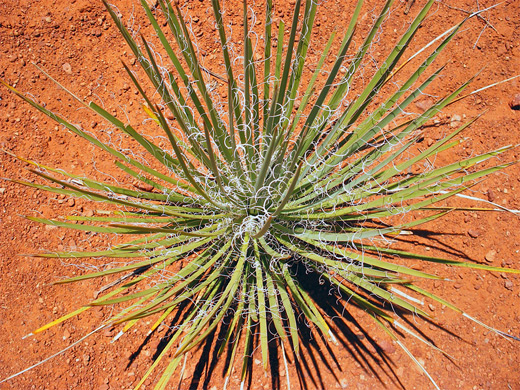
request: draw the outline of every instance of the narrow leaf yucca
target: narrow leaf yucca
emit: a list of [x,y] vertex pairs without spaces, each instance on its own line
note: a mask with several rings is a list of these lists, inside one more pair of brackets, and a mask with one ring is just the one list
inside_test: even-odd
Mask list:
[[[37,218],[31,220],[72,229],[137,236],[129,241],[98,252],[45,253],[38,256],[79,258],[94,257],[137,259],[129,264],[68,279],[58,283],[122,274],[110,290],[87,305],[37,330],[35,334],[96,306],[115,305],[122,308],[98,329],[124,323],[124,333],[145,318],[152,319],[151,333],[163,322],[172,327],[166,343],[136,389],[159,367],[163,367],[155,388],[165,389],[176,371],[182,376],[182,365],[187,353],[208,342],[210,334],[220,333],[218,354],[224,357],[226,383],[234,367],[239,369],[242,385],[250,374],[252,351],[258,349],[264,369],[269,368],[271,347],[277,348],[285,365],[300,355],[303,327],[316,337],[335,342],[338,332],[330,318],[343,315],[339,309],[326,308],[315,296],[315,289],[327,290],[332,301],[360,307],[430,376],[408,351],[398,334],[408,334],[435,348],[411,329],[401,317],[409,313],[429,318],[419,304],[424,300],[437,301],[470,318],[467,314],[417,284],[422,279],[443,279],[428,272],[429,262],[503,272],[518,272],[391,249],[386,243],[393,237],[446,214],[450,209],[432,206],[463,191],[482,178],[509,165],[505,164],[482,168],[480,164],[510,149],[506,147],[440,167],[411,172],[439,153],[460,144],[457,136],[474,121],[469,121],[420,152],[414,147],[421,134],[418,130],[445,107],[461,98],[467,82],[419,115],[406,114],[412,104],[439,75],[444,67],[430,71],[431,65],[465,22],[453,26],[419,51],[407,55],[407,49],[434,1],[429,0],[373,75],[354,95],[351,89],[371,45],[393,3],[388,0],[358,48],[353,43],[363,1],[358,2],[336,53],[332,51],[335,35],[328,41],[311,75],[304,75],[317,7],[316,1],[296,1],[291,25],[273,24],[273,0],[266,0],[263,42],[253,42],[249,5],[243,4],[243,38],[239,60],[234,59],[220,1],[211,1],[223,60],[223,74],[205,68],[199,61],[197,47],[181,11],[175,4],[159,0],[157,9],[151,9],[145,0],[140,1],[161,45],[161,60],[156,56],[157,45],[130,33],[110,4],[104,4],[152,85],[143,86],[138,76],[124,66],[141,97],[150,125],[162,129],[170,144],[164,149],[95,103],[79,102],[136,141],[148,152],[149,164],[113,147],[5,84],[17,95],[71,131],[115,157],[117,167],[153,191],[136,190],[77,176],[33,162],[34,173],[49,181],[48,185],[23,182],[31,187],[120,206],[122,210],[103,217],[67,217],[68,221]],[[424,262],[424,272],[394,262],[395,257]],[[321,284],[311,288],[306,280],[311,272]],[[408,75],[394,91],[390,87],[403,72]],[[212,91],[211,81],[219,80],[221,91]]]

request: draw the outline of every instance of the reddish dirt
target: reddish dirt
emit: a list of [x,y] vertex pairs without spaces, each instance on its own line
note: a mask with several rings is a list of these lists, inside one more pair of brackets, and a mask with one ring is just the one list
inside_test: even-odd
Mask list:
[[[106,281],[93,281],[57,286],[51,284],[64,277],[85,272],[84,268],[72,266],[65,261],[42,259],[20,255],[46,249],[64,249],[107,246],[106,237],[48,228],[24,219],[24,215],[58,216],[68,214],[91,214],[97,206],[82,200],[71,201],[7,181],[0,181],[0,346],[0,380],[28,367],[64,348],[94,329],[107,313],[100,310],[94,310],[34,337],[22,338],[36,328],[88,302]],[[101,100],[109,109],[121,114],[123,109],[131,119],[141,120],[139,96],[135,94],[119,60],[132,64],[129,51],[100,2],[88,0],[3,0],[0,4],[0,77],[88,129],[97,127],[89,115],[30,63],[35,62],[58,81],[82,98]],[[420,319],[409,318],[442,349],[452,356],[453,361],[409,337],[405,343],[444,389],[520,389],[520,342],[509,342],[438,304],[427,308],[450,333],[444,332]],[[140,328],[111,345],[111,331],[91,338],[48,362],[0,385],[0,389],[130,389],[150,365],[159,340],[154,338],[134,357],[147,330]],[[520,73],[520,1],[506,0],[495,8],[470,21],[441,57],[438,64],[450,61],[442,79],[431,90],[433,95],[442,96],[482,69],[470,88],[477,89]],[[49,165],[100,179],[114,172],[111,160],[77,137],[58,127],[5,89],[0,87],[0,144],[2,149]],[[508,213],[454,212],[427,228],[442,234],[427,242],[417,237],[416,250],[455,258],[464,256],[483,263],[487,254],[493,265],[520,269],[518,216]],[[449,107],[437,118],[441,123],[427,130],[424,143],[446,134],[451,120],[469,118],[483,112],[483,117],[466,132],[467,143],[438,161],[454,160],[504,145],[520,144],[520,111],[511,110],[509,103],[520,90],[520,80],[515,80],[478,94]],[[485,323],[520,337],[520,278],[513,274],[498,274],[445,267],[434,267],[433,271],[451,278],[450,282],[425,285]],[[311,371],[320,371],[322,379],[307,380],[308,388],[387,389],[428,389],[433,387],[407,356],[388,340],[380,329],[355,310],[366,332],[378,341],[390,360],[390,367],[373,364],[374,372],[363,368],[346,348],[332,347],[336,360],[329,360],[334,376],[321,361]],[[495,1],[449,0],[435,4],[414,44],[418,46],[466,16],[462,10],[490,7]],[[520,200],[516,191],[520,186],[519,166],[511,166],[474,187],[472,195],[487,199],[511,209],[520,209]],[[315,45],[324,44],[333,29],[344,30],[353,1],[328,0],[319,10]],[[417,0],[405,16],[406,2],[397,2],[374,52],[376,57],[387,49],[425,1]],[[195,1],[184,4],[188,14],[199,17],[193,26],[206,56],[215,45],[212,25],[204,23],[210,13],[210,3]],[[0,154],[0,177],[33,180],[23,163],[6,154]],[[126,0],[116,2],[124,16],[135,14],[135,26],[142,25],[145,33],[149,30],[137,1]],[[264,375],[259,364],[252,379],[251,389],[271,389],[271,373]],[[370,1],[364,8],[362,23],[369,22],[383,1]],[[222,387],[221,370],[217,369],[211,380],[200,384],[200,388],[217,389]],[[193,387],[194,362],[188,361],[185,379],[178,387],[182,389]],[[275,14],[289,23],[291,3],[277,4]],[[236,31],[240,30],[241,11],[238,2],[231,16]],[[505,161],[519,160],[519,151],[515,150],[501,158]],[[231,390],[239,387],[238,371],[230,383]],[[281,389],[285,389],[284,371],[281,367]],[[299,388],[292,367],[293,387]],[[208,56],[208,65],[221,62]],[[262,2],[257,1],[255,9],[262,10]],[[368,354],[375,353],[374,347],[368,346]],[[144,388],[152,388],[152,380]]]

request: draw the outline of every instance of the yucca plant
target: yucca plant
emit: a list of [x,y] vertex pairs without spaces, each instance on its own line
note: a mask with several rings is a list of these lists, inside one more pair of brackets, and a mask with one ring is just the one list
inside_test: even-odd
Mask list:
[[[278,350],[285,365],[299,357],[303,334],[334,342],[339,332],[331,319],[354,305],[364,310],[430,377],[401,341],[403,333],[438,349],[406,324],[407,313],[430,318],[421,305],[425,299],[442,304],[492,330],[442,298],[421,287],[421,279],[444,280],[427,270],[430,263],[503,272],[519,271],[435,257],[394,249],[387,244],[396,236],[412,232],[415,227],[444,216],[451,208],[434,205],[464,191],[483,177],[511,165],[507,163],[484,168],[479,165],[508,150],[509,146],[440,167],[423,163],[460,143],[459,134],[475,120],[471,120],[422,151],[415,148],[423,126],[446,106],[462,98],[469,81],[418,115],[409,114],[407,109],[442,72],[443,66],[430,72],[429,68],[466,20],[439,35],[420,50],[407,55],[407,49],[434,1],[429,0],[367,83],[353,93],[353,85],[371,44],[394,2],[387,1],[359,48],[352,44],[363,1],[358,2],[336,53],[331,52],[335,36],[329,39],[309,81],[303,77],[317,5],[314,0],[296,1],[291,25],[273,24],[273,0],[266,0],[263,42],[253,44],[247,2],[243,3],[243,53],[237,62],[232,56],[221,4],[216,0],[211,2],[225,67],[222,75],[201,65],[193,38],[179,6],[160,0],[157,9],[151,9],[145,0],[140,0],[162,49],[143,38],[136,39],[109,4],[103,3],[149,79],[151,87],[142,86],[138,76],[124,66],[143,101],[150,125],[162,129],[170,144],[163,148],[95,103],[79,102],[145,148],[151,161],[136,158],[128,150],[118,150],[6,84],[18,96],[68,129],[116,158],[117,167],[141,183],[138,190],[81,177],[33,162],[33,172],[51,184],[22,183],[35,188],[121,207],[107,216],[70,216],[65,220],[28,217],[33,221],[79,230],[133,236],[127,242],[94,252],[43,253],[37,256],[79,258],[97,257],[127,259],[127,264],[57,282],[65,283],[120,274],[105,295],[33,332],[40,332],[96,306],[114,305],[120,308],[96,330],[124,324],[118,337],[144,319],[153,319],[152,333],[164,322],[171,327],[166,344],[136,387],[140,387],[161,363],[164,367],[155,388],[165,389],[174,373],[180,371],[187,353],[208,342],[208,336],[219,332],[218,354],[224,357],[226,383],[235,365],[240,367],[242,385],[250,374],[252,351],[259,348],[264,369],[268,369],[271,348]],[[316,290],[327,291],[332,302],[341,302],[332,309],[316,298]],[[405,258],[424,263],[424,272],[402,264]],[[393,87],[398,73],[407,75],[397,88]],[[209,88],[214,78],[221,82],[221,90]],[[163,28],[168,29],[176,44],[168,39]],[[308,273],[319,285],[310,286]],[[332,57],[332,66],[323,65]]]

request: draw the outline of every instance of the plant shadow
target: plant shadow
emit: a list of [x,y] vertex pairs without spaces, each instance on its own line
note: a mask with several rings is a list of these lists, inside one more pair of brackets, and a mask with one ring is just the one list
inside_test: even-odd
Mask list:
[[[359,322],[350,308],[355,304],[318,272],[310,271],[300,258],[291,262],[290,272],[320,309],[329,322],[331,333],[326,335],[317,327],[305,321],[306,315],[296,312],[300,351],[296,351],[290,341],[283,344],[276,331],[272,318],[268,318],[268,367],[266,373],[269,389],[276,390],[283,388],[288,376],[286,365],[290,366],[295,374],[291,376],[291,388],[310,389],[327,389],[337,385],[343,386],[347,370],[363,371],[369,374],[379,382],[382,388],[407,389],[397,374],[397,365],[391,355],[394,351],[380,345],[375,337],[374,329]],[[202,389],[209,390],[219,377],[225,378],[227,369],[233,358],[228,348],[223,369],[218,363],[221,351],[228,341],[226,334],[234,316],[234,310],[230,310],[224,317],[220,324],[192,354],[194,367],[189,370],[190,374],[180,380],[178,388],[194,390]],[[153,356],[154,360],[163,352],[171,339],[175,325],[185,321],[190,305],[185,304],[175,312],[168,330],[159,343]],[[263,370],[259,359],[255,359],[254,353],[249,353],[249,358],[244,369],[244,388],[251,389],[257,388],[258,375],[253,375],[253,371]],[[409,312],[393,307],[390,309],[412,330],[420,337],[435,347],[435,342],[419,328]],[[373,306],[382,311],[389,310],[388,303],[373,296],[365,296]],[[421,318],[428,324],[460,340],[458,336],[429,318]],[[128,368],[151,340],[150,333],[129,360]],[[259,344],[260,331],[258,322],[253,327],[253,336],[250,340],[250,346]],[[428,246],[432,246],[430,240],[435,240],[435,233],[424,230],[413,232],[428,240]],[[353,364],[346,368],[342,362],[345,355],[349,355]],[[459,256],[461,252],[454,248],[438,248]],[[410,239],[396,240],[405,245],[410,245]],[[395,328],[396,334],[405,337],[404,333]],[[289,324],[284,321],[285,330],[289,329]],[[244,354],[244,348],[242,344],[240,353]],[[341,359],[336,355],[341,349]],[[445,355],[448,360],[455,364],[449,356]],[[386,334],[381,330],[381,337]],[[296,377],[298,384],[293,382]]]

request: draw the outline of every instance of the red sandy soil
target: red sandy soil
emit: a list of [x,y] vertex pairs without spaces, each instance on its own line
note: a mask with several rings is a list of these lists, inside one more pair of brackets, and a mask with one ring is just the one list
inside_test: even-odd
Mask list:
[[[64,348],[94,329],[108,312],[96,309],[34,337],[21,338],[40,326],[88,302],[107,280],[55,286],[54,281],[88,271],[65,261],[19,256],[39,251],[108,246],[106,237],[50,228],[29,221],[22,216],[92,215],[98,206],[82,200],[70,200],[7,181],[0,181],[0,380],[26,368]],[[120,64],[120,58],[137,70],[126,46],[99,0],[4,0],[0,2],[0,77],[92,132],[101,128],[70,98],[30,63],[35,63],[84,100],[96,99],[122,117],[126,111],[130,119],[142,120],[140,100]],[[452,356],[452,360],[409,337],[404,341],[443,389],[520,389],[520,342],[511,342],[435,303],[426,308],[450,333],[442,331],[420,319],[409,318],[442,349]],[[83,342],[46,363],[0,385],[0,389],[131,389],[149,366],[160,339],[154,338],[136,354],[147,330],[141,327],[111,344],[112,331],[106,331]],[[520,73],[520,1],[508,0],[468,23],[439,60],[439,64],[450,61],[441,80],[432,89],[432,95],[442,96],[481,70],[470,88],[474,90]],[[0,148],[54,167],[101,179],[115,173],[111,160],[80,139],[64,130],[1,87],[0,92]],[[503,212],[454,212],[427,228],[440,233],[431,241],[412,238],[418,251],[520,269],[518,216]],[[361,365],[345,347],[333,347],[329,370],[317,354],[317,367],[309,360],[310,372],[305,373],[308,389],[429,389],[434,387],[399,348],[385,337],[384,333],[354,309],[364,330],[377,341],[390,360],[390,367],[372,362],[373,371]],[[511,110],[508,103],[520,89],[519,79],[479,93],[452,106],[436,118],[441,123],[426,130],[425,143],[445,135],[451,122],[485,113],[466,133],[466,143],[438,161],[450,161],[506,145],[520,143],[520,111]],[[425,285],[485,323],[520,337],[520,277],[513,275],[434,266],[434,271],[452,281]],[[468,11],[490,7],[496,0],[448,0],[435,4],[416,40],[417,46],[464,18]],[[474,187],[472,194],[511,209],[520,209],[517,191],[520,186],[519,166],[511,166]],[[344,30],[354,1],[327,0],[318,11],[315,46],[323,45],[333,29]],[[216,33],[207,22],[211,3],[197,0],[183,5],[188,15],[199,17],[192,24],[209,65],[220,60],[210,57]],[[387,49],[425,2],[417,0],[406,15],[407,2],[397,1],[374,52],[376,57]],[[7,154],[0,154],[0,177],[34,180],[24,164]],[[150,31],[137,0],[115,1],[124,16],[135,14],[134,26]],[[251,389],[271,389],[273,372],[265,374],[256,360]],[[196,358],[187,361],[185,378],[178,388],[196,388]],[[362,13],[362,24],[370,23],[383,1],[369,1]],[[203,375],[198,388],[218,389],[222,388],[221,368],[206,383]],[[275,15],[289,23],[294,1],[276,5]],[[229,16],[238,35],[241,11],[237,2],[236,11]],[[504,162],[520,159],[518,149],[501,158]],[[280,389],[286,389],[284,368],[280,362]],[[239,387],[239,372],[235,373],[230,383],[231,390]],[[290,368],[294,388],[299,388],[294,369]],[[376,354],[373,346],[367,345],[367,354]],[[263,2],[257,1],[254,7],[261,11]],[[152,388],[153,381],[146,381],[145,388]],[[121,141],[118,135],[113,135],[114,144]],[[358,328],[352,330],[363,341]]]

